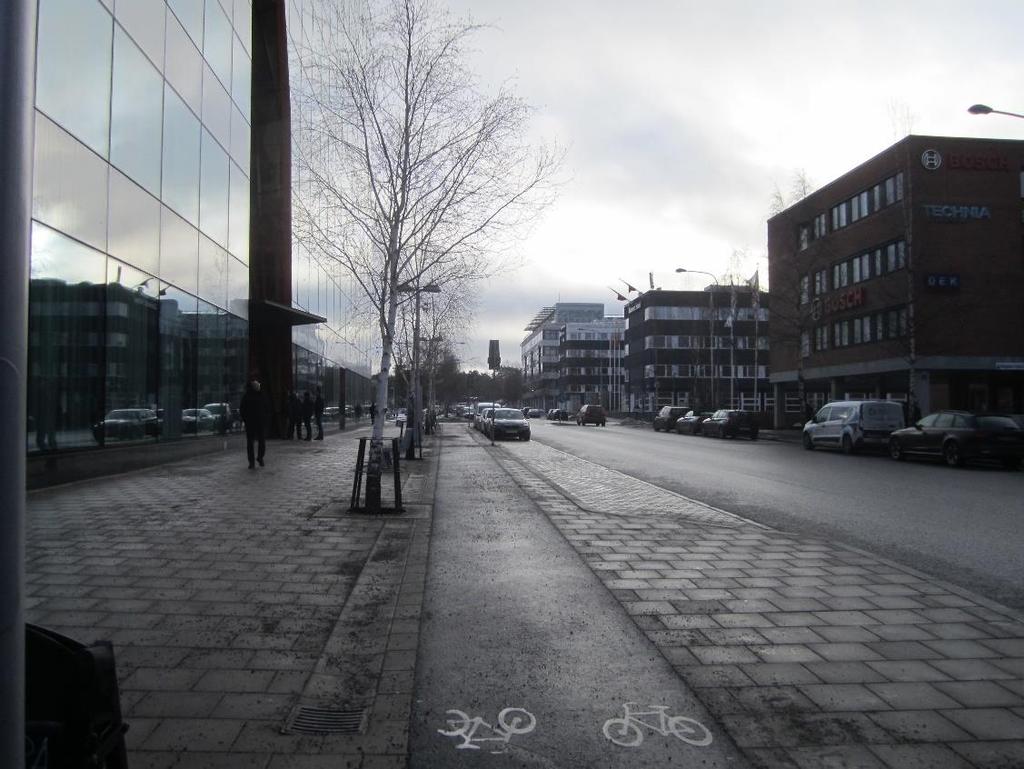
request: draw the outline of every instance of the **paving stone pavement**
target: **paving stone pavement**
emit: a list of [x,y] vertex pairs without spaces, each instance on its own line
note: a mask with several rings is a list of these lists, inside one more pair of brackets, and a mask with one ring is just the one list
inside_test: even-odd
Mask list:
[[[347,514],[358,437],[361,433],[333,433],[322,443],[270,441],[266,467],[248,471],[243,450],[205,456],[161,467],[34,492],[27,496],[26,619],[87,643],[104,637],[114,642],[132,768],[247,767],[277,769],[405,766],[413,675],[430,528],[432,445],[428,442],[423,461],[406,467],[406,514],[375,516]],[[282,730],[300,706],[362,712],[362,727],[357,734],[301,734]]]
[[754,766],[769,768],[1007,769],[1024,767],[1024,620],[1012,611],[940,580],[840,544],[767,529],[664,491],[535,442],[498,444],[494,455],[558,528],[741,747]]

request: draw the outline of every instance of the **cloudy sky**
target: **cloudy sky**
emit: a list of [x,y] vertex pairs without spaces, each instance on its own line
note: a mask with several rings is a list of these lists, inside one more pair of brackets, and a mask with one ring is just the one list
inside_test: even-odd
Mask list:
[[699,290],[707,281],[674,273],[677,266],[723,274],[734,268],[749,276],[757,267],[766,278],[765,223],[774,188],[787,192],[795,171],[801,168],[818,188],[910,133],[1024,139],[1024,119],[969,115],[965,109],[978,101],[1007,111],[1024,111],[1024,2],[917,1],[799,2],[748,0],[442,0],[454,13],[491,26],[477,36],[473,64],[485,89],[506,80],[537,110],[535,132],[567,148],[565,182],[558,199],[518,247],[522,267],[482,286],[475,326],[458,349],[466,368],[486,368],[487,339],[499,338],[504,362],[518,366],[524,326],[540,308],[561,301],[604,302],[607,314],[621,314],[621,304],[610,289],[624,290],[623,280],[644,288],[652,271],[656,287]]

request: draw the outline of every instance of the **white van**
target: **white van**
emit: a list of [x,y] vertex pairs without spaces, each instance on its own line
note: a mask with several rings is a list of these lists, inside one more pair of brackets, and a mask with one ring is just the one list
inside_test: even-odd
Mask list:
[[892,432],[905,426],[903,404],[897,401],[879,400],[856,400],[852,401],[837,401],[824,405],[803,428],[802,440],[804,447],[809,450],[819,446],[841,448],[844,453],[851,454],[863,448],[872,447],[885,448],[888,444],[889,437]]
[[473,425],[476,430],[481,431],[483,430],[483,419],[485,412],[489,409],[495,408],[499,406],[499,403],[485,402],[478,402],[475,407],[473,421]]

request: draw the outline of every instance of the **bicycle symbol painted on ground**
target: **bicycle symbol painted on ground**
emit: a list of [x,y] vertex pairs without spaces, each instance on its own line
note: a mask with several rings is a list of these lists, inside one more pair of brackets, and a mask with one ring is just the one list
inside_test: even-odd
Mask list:
[[672,735],[682,741],[695,746],[706,746],[711,744],[713,738],[709,730],[702,724],[694,719],[683,716],[670,716],[667,712],[667,706],[649,706],[645,709],[640,709],[637,703],[629,702],[624,704],[624,715],[620,718],[613,718],[606,721],[603,727],[603,733],[608,739],[617,745],[625,747],[637,747],[644,741],[644,727],[664,736]]
[[[503,744],[490,752],[495,754],[504,752],[511,738],[516,735],[526,734],[533,731],[537,722],[533,714],[521,708],[506,708],[499,712],[497,719],[497,726],[493,726],[478,716],[471,718],[462,710],[452,709],[447,711],[449,730],[439,729],[437,733],[449,737],[461,737],[464,741],[454,747],[458,749],[468,749],[477,750],[481,749],[480,743],[498,742]],[[482,728],[495,736],[476,736],[477,732]]]

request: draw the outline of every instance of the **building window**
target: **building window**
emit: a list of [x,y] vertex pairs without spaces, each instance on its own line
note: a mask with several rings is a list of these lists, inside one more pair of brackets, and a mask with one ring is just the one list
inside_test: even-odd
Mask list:
[[809,301],[809,276],[805,274],[800,277],[800,289],[799,287],[800,304],[805,306]]
[[827,233],[827,221],[825,213],[821,213],[813,219],[813,236],[816,240],[824,237]]
[[801,354],[802,357],[808,357],[810,354],[810,332],[805,330],[801,332],[800,342]]
[[816,297],[827,292],[828,288],[827,283],[827,270],[820,270],[814,274],[814,293]]
[[798,229],[799,250],[803,251],[808,248],[809,242],[809,227],[805,224],[801,224]]
[[828,349],[828,326],[819,326],[815,328],[815,351],[824,351]]

